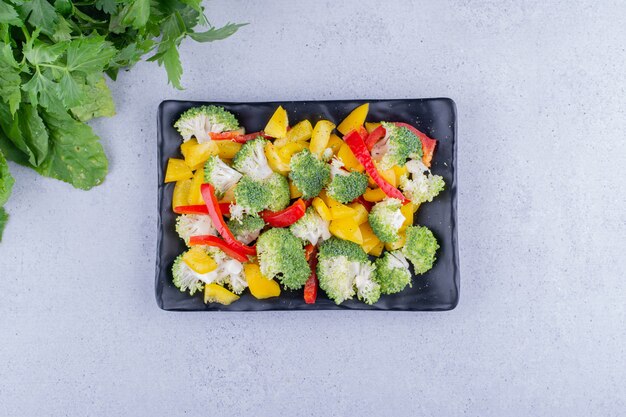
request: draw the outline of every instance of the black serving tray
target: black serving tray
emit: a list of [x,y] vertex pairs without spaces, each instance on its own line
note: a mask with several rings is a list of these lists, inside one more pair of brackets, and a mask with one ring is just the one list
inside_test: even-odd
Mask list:
[[[252,311],[275,310],[338,310],[343,309],[380,310],[432,311],[453,309],[458,304],[460,279],[457,231],[456,128],[456,107],[454,102],[447,98],[427,99],[308,101],[248,103],[198,102],[166,100],[161,103],[158,110],[158,236],[156,264],[156,299],[160,309],[176,311]],[[415,224],[424,225],[433,231],[441,246],[434,267],[424,275],[413,275],[413,286],[397,294],[382,296],[376,304],[370,306],[355,299],[337,305],[320,290],[315,304],[309,305],[303,301],[303,291],[283,291],[279,297],[265,300],[257,300],[246,290],[238,301],[228,306],[213,304],[204,305],[201,293],[194,296],[179,291],[172,283],[171,267],[176,257],[187,248],[175,232],[176,214],[171,211],[171,202],[174,183],[163,184],[168,157],[181,157],[179,148],[182,138],[172,126],[181,113],[192,107],[205,104],[219,105],[234,113],[247,132],[261,131],[277,106],[282,105],[288,112],[290,125],[307,118],[313,123],[322,118],[330,120],[337,124],[355,108],[366,102],[370,103],[368,121],[397,121],[411,124],[438,141],[431,169],[436,174],[444,176],[446,188],[433,202],[422,205],[416,214]]]

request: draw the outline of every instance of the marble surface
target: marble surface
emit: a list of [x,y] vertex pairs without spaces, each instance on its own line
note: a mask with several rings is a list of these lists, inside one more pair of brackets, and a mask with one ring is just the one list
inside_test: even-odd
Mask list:
[[[181,50],[186,90],[178,92],[166,84],[164,71],[144,62],[111,84],[119,115],[92,122],[110,157],[110,173],[103,185],[87,193],[13,165],[16,187],[7,208],[12,216],[0,248],[0,415],[269,416],[279,415],[476,416],[617,416],[626,413],[626,256],[626,100],[625,3],[621,1],[457,1],[419,2],[385,1],[305,2],[236,0],[208,2],[208,15],[215,24],[246,21],[251,23],[227,41],[211,44],[185,43]],[[458,106],[459,230],[461,266],[461,301],[456,309],[448,313],[284,312],[245,314],[169,313],[158,310],[153,293],[156,229],[156,108],[162,99],[257,101],[315,99],[431,97],[452,97]]]

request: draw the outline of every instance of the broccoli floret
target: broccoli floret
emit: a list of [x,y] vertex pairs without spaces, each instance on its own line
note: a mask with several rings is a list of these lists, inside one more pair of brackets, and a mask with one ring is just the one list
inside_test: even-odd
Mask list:
[[220,197],[229,189],[233,186],[242,178],[242,174],[232,168],[222,161],[217,155],[213,155],[206,161],[204,168],[204,176],[205,182],[212,184],[215,188],[216,195]]
[[300,288],[304,285],[311,273],[309,265],[306,259],[302,241],[296,237],[287,228],[272,228],[260,235],[256,245],[258,258],[261,271],[263,275],[269,278],[277,277],[284,286],[288,289],[296,289]]
[[396,242],[400,237],[398,232],[405,219],[401,211],[402,204],[399,199],[387,198],[382,201],[375,204],[368,216],[369,223],[375,235],[383,242]]
[[237,120],[233,114],[227,111],[222,107],[210,105],[211,106],[201,106],[192,108],[183,113],[175,123],[174,126],[182,136],[184,142],[188,141],[191,137],[195,137],[200,144],[211,140],[208,132],[216,132],[216,133],[238,129],[239,125]]
[[227,224],[229,228],[234,235],[236,239],[245,244],[248,244],[257,239],[261,231],[265,225],[265,222],[259,217],[244,214],[240,219],[231,217]]
[[440,247],[432,232],[427,228],[423,226],[409,226],[406,230],[406,242],[402,250],[402,254],[412,262],[415,273],[422,274],[431,269],[436,259],[436,252]]
[[187,245],[191,236],[204,235],[215,235],[216,231],[209,216],[204,215],[183,214],[177,217],[175,229],[180,238],[184,240]]
[[373,280],[374,266],[369,261],[367,255],[359,245],[355,243],[333,237],[321,243],[319,248],[317,273],[321,289],[325,291],[329,298],[339,304],[348,299],[352,299],[356,293],[361,300],[369,304],[375,303],[380,296],[380,285]]
[[269,178],[264,181],[271,195],[271,201],[268,207],[269,211],[279,211],[285,209],[290,203],[291,198],[290,193],[288,180],[282,175],[274,172]]
[[329,222],[324,220],[313,207],[309,207],[306,211],[304,216],[290,226],[290,231],[297,237],[307,242],[309,242],[313,245],[317,245],[318,240],[325,240],[329,239],[331,235],[329,229]]
[[404,166],[408,157],[421,157],[423,153],[421,142],[417,136],[406,127],[399,127],[392,123],[382,122],[381,124],[385,129],[386,133],[384,138],[375,144],[372,150],[372,158],[378,162],[378,167],[383,170],[387,170],[395,166]]
[[173,284],[182,292],[190,291],[189,292],[191,296],[197,291],[201,291],[203,288],[205,280],[207,279],[209,274],[199,274],[189,267],[183,260],[183,253],[177,257],[172,266]]
[[289,176],[298,190],[302,193],[302,198],[309,199],[317,196],[330,180],[330,167],[311,153],[308,149],[305,149],[291,157],[290,164],[290,171]]
[[375,260],[376,269],[374,280],[380,284],[382,294],[392,294],[402,291],[407,285],[411,286],[411,275],[409,269],[409,263],[400,251],[395,251],[391,252],[385,252],[383,256]]
[[236,154],[233,160],[233,168],[244,174],[248,175],[256,181],[260,181],[268,178],[273,172],[268,163],[264,149],[268,141],[260,137],[259,138],[246,142]]
[[399,183],[404,195],[414,203],[418,204],[426,202],[430,202],[444,189],[445,185],[444,178],[438,175],[433,175],[427,167],[418,159],[411,159],[406,165],[410,175],[405,175],[401,177]]
[[350,202],[364,193],[367,187],[368,179],[366,175],[357,171],[349,172],[343,169],[343,163],[339,160],[334,158],[331,163],[331,181],[326,190],[329,196],[339,202],[344,204]]
[[267,209],[271,211],[278,211],[284,209],[289,205],[290,199],[289,185],[285,177],[277,173],[272,173],[269,178],[263,181],[257,181],[246,174],[238,183],[234,191],[235,198],[238,208],[243,208],[243,213],[250,214],[256,214],[261,211]]

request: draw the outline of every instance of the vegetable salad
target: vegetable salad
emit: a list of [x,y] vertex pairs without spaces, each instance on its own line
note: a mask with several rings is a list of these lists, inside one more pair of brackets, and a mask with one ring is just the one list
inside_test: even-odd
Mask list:
[[184,112],[174,125],[182,137],[181,158],[169,158],[164,182],[175,182],[171,207],[177,215],[176,231],[189,248],[175,260],[172,268],[173,284],[183,292],[203,292],[205,303],[232,304],[247,288],[257,300],[280,296],[282,290],[304,290],[304,301],[309,304],[315,303],[319,288],[337,304],[355,298],[367,304],[375,304],[382,294],[394,294],[412,285],[411,264],[415,274],[422,274],[433,268],[439,243],[427,227],[413,224],[414,214],[422,204],[432,201],[445,187],[443,178],[430,172],[430,167],[437,142],[409,124],[385,121],[366,122],[369,107],[367,103],[356,108],[337,126],[327,119],[313,123],[305,119],[291,126],[286,110],[278,106],[262,131],[247,134],[233,114],[219,106],[199,106]]

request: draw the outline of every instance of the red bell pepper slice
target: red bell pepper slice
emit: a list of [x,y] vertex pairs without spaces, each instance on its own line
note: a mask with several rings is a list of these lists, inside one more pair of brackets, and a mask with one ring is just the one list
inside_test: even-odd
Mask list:
[[245,253],[249,255],[256,255],[256,249],[245,245],[237,240],[229,229],[224,219],[214,191],[214,187],[210,183],[201,184],[201,194],[207,207],[209,216],[211,216],[212,223],[224,240],[232,247],[238,248]]
[[248,256],[240,249],[242,248],[232,246],[222,239],[216,236],[210,235],[199,235],[190,237],[189,242],[189,246],[203,245],[217,247],[229,256],[241,262],[248,262]]
[[378,172],[364,141],[357,131],[353,130],[344,136],[344,141],[352,151],[354,155],[374,181],[383,191],[388,197],[399,199],[404,204],[408,203],[409,201],[400,191],[385,180]]
[[369,213],[375,204],[372,202],[370,202],[364,199],[363,196],[358,196],[354,201],[364,206]]
[[422,144],[423,155],[422,160],[425,166],[430,167],[434,153],[437,142],[437,140],[431,138],[424,133],[420,131],[414,127],[406,123],[398,122],[393,123],[399,127],[404,127],[408,129],[417,136],[420,140]]
[[290,206],[280,211],[274,212],[265,210],[260,213],[261,216],[266,223],[273,227],[286,227],[291,225],[304,216],[306,209],[306,205],[303,199],[299,199]]
[[238,133],[235,131],[228,132],[223,132],[219,133],[209,132],[209,136],[210,136],[212,140],[228,140],[239,143],[244,143],[251,140],[255,139],[260,136],[265,138],[269,138],[263,131],[255,132],[243,135]]
[[375,144],[381,139],[385,136],[386,132],[385,128],[381,125],[382,126],[379,126],[370,133],[365,141],[367,148],[371,151]]
[[306,257],[310,267],[311,273],[305,284],[304,289],[304,300],[306,304],[314,304],[316,300],[317,295],[318,283],[317,274],[316,276],[317,258],[316,253],[317,251],[315,246],[309,244],[305,248]]
[[[206,205],[187,205],[185,206],[179,206],[175,207],[173,211],[178,214],[209,214]],[[222,214],[226,215],[230,215],[230,207],[231,203],[219,203],[220,211],[221,209]]]

